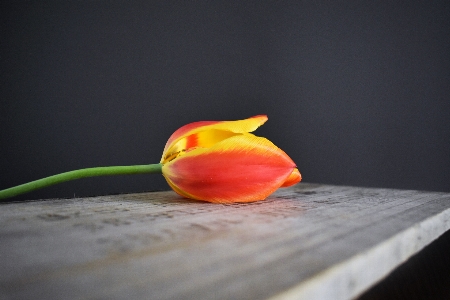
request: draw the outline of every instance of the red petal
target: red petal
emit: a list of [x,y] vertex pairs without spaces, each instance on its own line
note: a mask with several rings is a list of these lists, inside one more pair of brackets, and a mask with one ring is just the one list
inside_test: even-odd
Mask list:
[[[198,139],[198,133],[209,131],[223,132],[222,135],[226,135],[226,132],[231,133],[242,133],[254,131],[260,126],[267,121],[267,116],[263,115],[259,115],[247,119],[234,121],[201,121],[188,124],[180,128],[173,133],[167,142],[164,149],[161,161],[161,163],[166,162],[166,156],[171,156],[173,152],[180,150],[172,148],[182,148],[186,150],[192,147],[201,146],[196,144],[204,141],[208,141],[211,136],[217,134],[207,135],[203,140],[202,138]],[[233,134],[228,134],[227,138]],[[180,143],[184,144],[181,146],[178,144]]]
[[165,147],[164,152],[175,142],[181,138],[192,134],[196,129],[210,125],[216,124],[221,122],[223,121],[197,121],[199,122],[194,122],[183,126],[177,130],[172,134],[167,142]]
[[220,203],[247,202],[264,199],[282,185],[291,174],[296,164],[280,149],[266,139],[249,134],[243,134],[231,137],[207,149],[196,149],[177,158],[163,166],[163,174],[171,186],[179,190],[178,193],[190,198]]

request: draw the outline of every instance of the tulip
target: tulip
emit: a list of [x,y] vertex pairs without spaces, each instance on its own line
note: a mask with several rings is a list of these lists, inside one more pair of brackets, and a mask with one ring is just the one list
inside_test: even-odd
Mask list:
[[250,202],[264,199],[280,187],[285,187],[293,185],[301,180],[301,175],[292,159],[283,151],[267,139],[262,137],[258,137],[250,133],[267,121],[267,116],[259,115],[244,120],[232,121],[204,121],[192,123],[184,126],[175,131],[166,143],[161,160],[163,176],[174,191],[183,197],[217,203]]
[[235,121],[208,121],[196,122],[183,126],[173,133],[166,144],[159,164],[99,167],[82,169],[61,173],[0,191],[0,200],[12,197],[35,190],[68,181],[86,177],[137,174],[162,173],[169,185],[175,192],[184,197],[216,203],[251,202],[264,199],[280,187],[285,187],[293,185],[301,180],[301,176],[295,164],[286,153],[265,138],[256,136],[251,133],[268,120],[264,114],[243,120]]

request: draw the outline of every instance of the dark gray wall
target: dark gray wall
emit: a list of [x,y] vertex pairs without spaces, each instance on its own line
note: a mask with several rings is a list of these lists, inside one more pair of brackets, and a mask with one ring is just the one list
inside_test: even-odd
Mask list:
[[[450,1],[398,1],[394,4],[370,1],[286,1],[282,3],[271,1],[73,1],[39,2],[11,1],[15,4],[1,4],[0,90],[1,102],[0,126],[0,189],[68,170],[95,166],[158,163],[167,137],[180,126],[196,120],[234,120],[267,113],[270,121],[255,133],[267,137],[290,155],[298,165],[306,182],[397,188],[450,191],[448,172],[450,168],[450,54]],[[164,179],[157,174],[126,177],[85,179],[56,186],[26,195],[21,198],[66,197],[168,189]]]

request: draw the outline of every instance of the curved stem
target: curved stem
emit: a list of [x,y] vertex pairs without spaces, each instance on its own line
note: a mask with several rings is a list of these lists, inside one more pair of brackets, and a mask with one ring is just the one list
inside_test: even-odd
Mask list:
[[6,189],[0,191],[0,200],[5,199],[53,185],[68,181],[87,177],[102,176],[124,175],[133,174],[162,173],[162,164],[150,164],[148,165],[120,166],[98,167],[81,169],[62,173],[47,177],[10,188]]

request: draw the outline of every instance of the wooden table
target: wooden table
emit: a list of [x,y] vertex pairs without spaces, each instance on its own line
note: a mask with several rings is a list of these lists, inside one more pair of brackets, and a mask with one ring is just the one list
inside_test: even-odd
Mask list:
[[292,188],[281,189],[264,201],[247,204],[220,205],[182,199],[173,192],[161,192],[67,199],[55,199],[0,204],[0,299],[349,299],[357,296],[377,282],[411,256],[450,229],[450,193],[444,193],[322,185],[301,183]]

